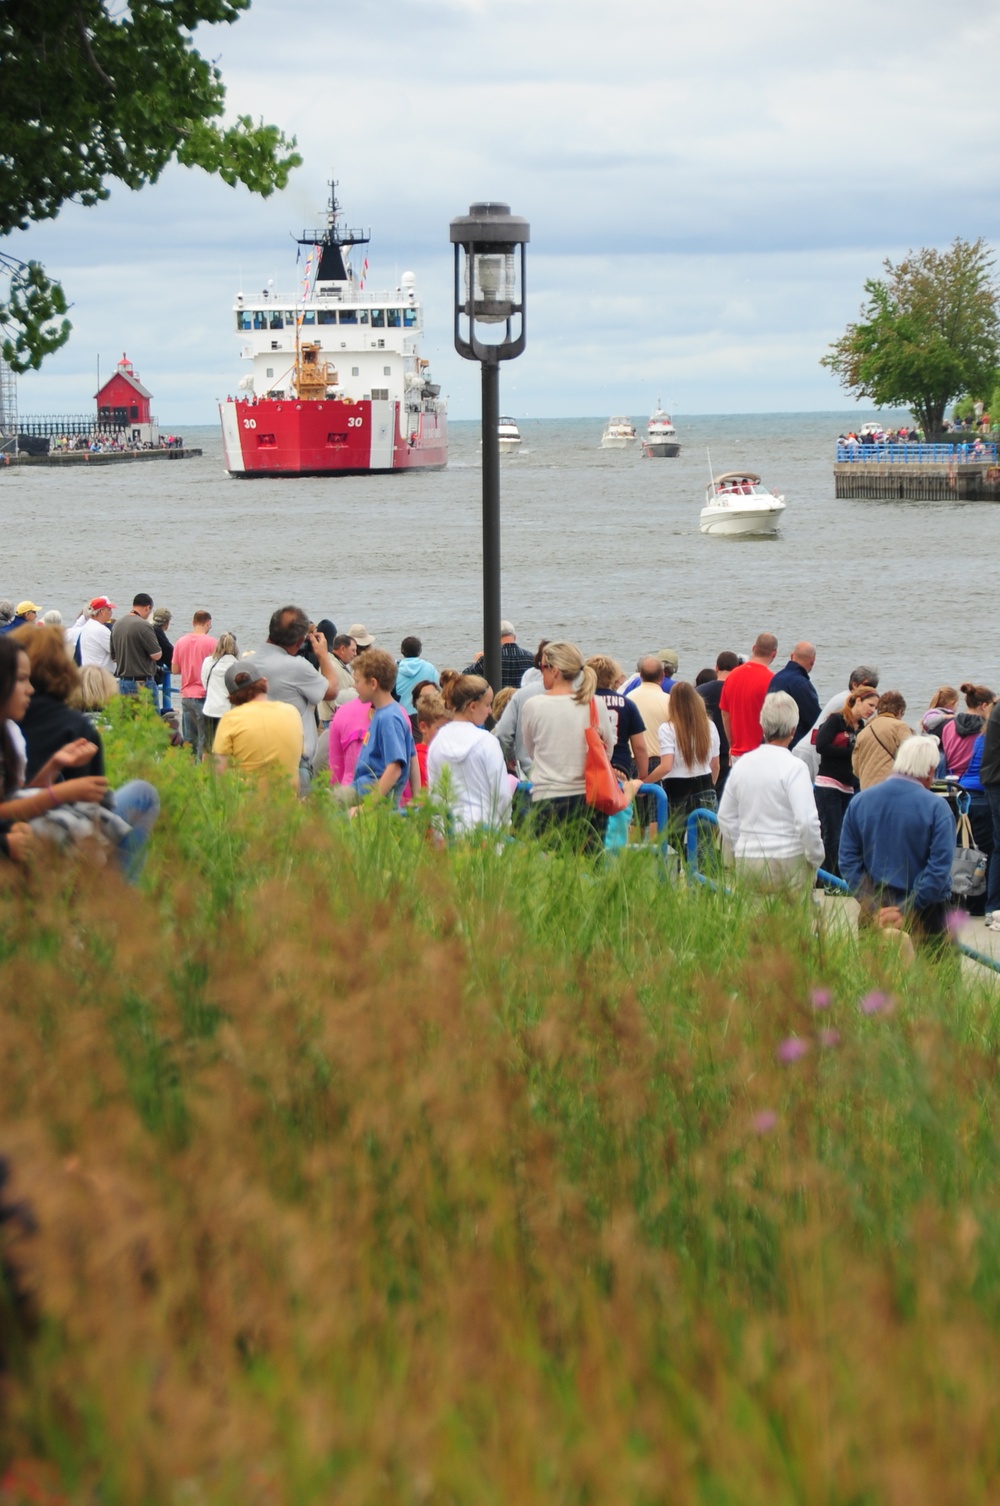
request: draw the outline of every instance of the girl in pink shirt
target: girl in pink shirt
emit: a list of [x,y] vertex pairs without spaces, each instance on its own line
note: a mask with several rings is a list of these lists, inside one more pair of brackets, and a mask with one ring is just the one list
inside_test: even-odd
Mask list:
[[337,708],[331,721],[329,732],[329,765],[332,782],[336,784],[352,785],[362,743],[367,733],[371,714],[371,706],[359,698],[346,703]]

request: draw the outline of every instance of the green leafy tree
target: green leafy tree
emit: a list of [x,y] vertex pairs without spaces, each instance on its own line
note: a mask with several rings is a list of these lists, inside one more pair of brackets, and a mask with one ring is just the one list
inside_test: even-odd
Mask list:
[[[225,90],[219,69],[196,51],[191,34],[199,23],[233,23],[251,0],[132,0],[117,6],[112,0],[2,0],[0,7],[0,238],[57,215],[67,200],[91,206],[108,197],[111,180],[136,189],[156,180],[170,161],[198,167],[264,196],[285,185],[290,171],[302,161],[289,140],[275,127],[245,116],[224,127]],[[9,294],[0,304],[4,357],[17,372],[35,368],[70,336],[65,293],[40,265],[0,251],[0,269],[10,278]]]
[[877,405],[909,407],[929,441],[941,436],[948,402],[967,393],[991,391],[1000,354],[1000,310],[997,287],[992,278],[994,257],[981,238],[972,244],[957,237],[949,250],[920,249],[896,265],[886,259],[884,279],[869,279],[865,285],[867,299],[858,322],[851,325],[820,362],[838,374],[842,385],[858,397],[869,397]]

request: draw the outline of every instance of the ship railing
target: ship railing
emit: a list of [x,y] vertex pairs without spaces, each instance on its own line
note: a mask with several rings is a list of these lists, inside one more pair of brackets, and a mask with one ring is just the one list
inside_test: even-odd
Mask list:
[[[301,311],[314,301],[347,304],[420,308],[419,299],[411,304],[408,295],[397,288],[377,290],[368,286],[360,289],[356,284],[330,283],[331,292],[319,292],[314,289],[311,297],[304,300],[301,291],[287,292],[274,291],[266,297],[244,297],[235,308],[237,312]],[[328,285],[317,284],[317,288]]]
[[946,464],[969,463],[997,464],[997,442],[976,440],[959,444],[944,443],[938,444],[906,442],[874,444],[837,443],[836,458],[838,463]]

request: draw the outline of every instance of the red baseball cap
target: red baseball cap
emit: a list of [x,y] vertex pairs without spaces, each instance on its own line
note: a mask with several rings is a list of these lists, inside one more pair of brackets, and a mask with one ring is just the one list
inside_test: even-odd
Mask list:
[[89,605],[91,611],[98,611],[104,609],[115,610],[115,603],[105,596],[100,596],[92,599]]

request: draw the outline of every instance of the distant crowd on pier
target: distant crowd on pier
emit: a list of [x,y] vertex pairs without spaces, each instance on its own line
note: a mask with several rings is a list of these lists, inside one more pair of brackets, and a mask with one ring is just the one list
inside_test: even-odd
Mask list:
[[440,840],[531,831],[543,841],[571,838],[587,851],[614,844],[630,824],[652,823],[663,789],[677,846],[689,813],[701,811],[716,819],[725,852],[749,882],[805,893],[817,883],[847,881],[869,923],[937,940],[947,936],[955,898],[1000,932],[1000,720],[995,692],[971,681],[936,687],[913,726],[901,693],[880,687],[877,667],[862,663],[823,705],[815,686],[816,648],[805,640],[795,643],[782,664],[775,635],[759,632],[745,657],[731,647],[684,675],[671,648],[640,653],[631,673],[604,651],[585,654],[570,640],[542,638],[534,650],[522,645],[512,621],[501,623],[502,686],[496,693],[485,677],[481,651],[461,668],[438,666],[412,634],[393,653],[357,621],[344,631],[292,604],[277,608],[252,646],[214,628],[211,610],[199,608],[175,638],[171,612],[140,591],[125,610],[103,594],[91,598],[69,625],[31,600],[0,601],[0,846],[7,858],[22,862],[50,832],[55,813],[104,806],[120,818],[115,839],[132,868],[155,817],[155,790],[109,792],[104,774],[100,719],[113,696],[148,697],[168,724],[175,746],[253,779],[278,778],[304,798],[322,773],[337,804],[356,814],[381,801],[403,811],[429,789]]
[[92,453],[141,451],[183,447],[183,436],[161,435],[157,441],[133,439],[121,430],[109,431],[99,430],[84,434],[64,434],[52,437],[49,442],[49,454],[85,451]]

